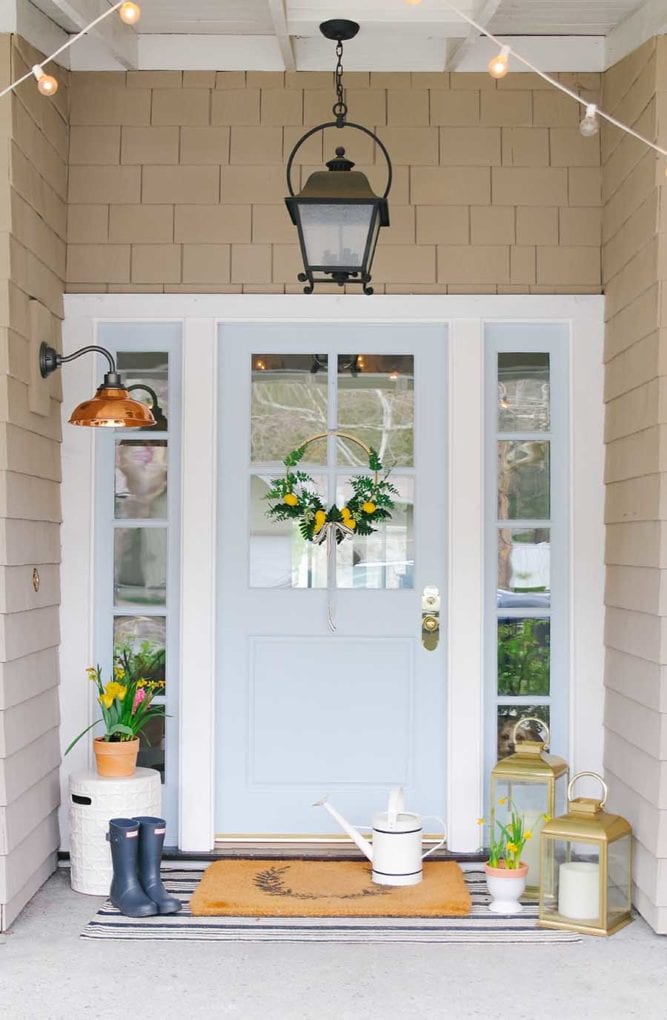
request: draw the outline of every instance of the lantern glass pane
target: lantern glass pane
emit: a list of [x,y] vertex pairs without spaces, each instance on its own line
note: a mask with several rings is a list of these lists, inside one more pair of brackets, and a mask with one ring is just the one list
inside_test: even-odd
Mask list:
[[312,268],[362,268],[375,203],[330,203],[310,202],[300,204],[300,218],[307,263]]
[[[540,833],[549,812],[549,783],[525,782],[504,779],[496,782],[495,789],[496,797],[493,809],[495,821],[501,825],[509,825],[513,811],[523,818],[524,832],[531,832],[531,837],[526,841],[521,857],[522,862],[528,864],[528,873],[526,881],[526,887],[535,891],[539,886],[539,861]],[[496,823],[496,835],[499,828]]]
[[629,834],[609,844],[608,854],[607,899],[608,908],[607,925],[610,929],[631,911],[631,838]]
[[598,928],[602,927],[602,917],[603,907],[601,893],[599,845],[594,842],[574,842],[567,840],[547,838],[543,840],[543,915],[545,919],[550,919]]

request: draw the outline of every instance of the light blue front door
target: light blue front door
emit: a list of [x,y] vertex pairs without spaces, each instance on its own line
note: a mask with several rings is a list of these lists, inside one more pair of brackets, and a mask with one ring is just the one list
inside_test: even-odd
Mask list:
[[[421,603],[425,586],[439,588],[444,618],[447,568],[446,447],[446,327],[440,326],[348,325],[221,326],[219,337],[220,391],[219,524],[216,831],[220,835],[331,835],[337,830],[327,813],[311,805],[325,793],[352,821],[364,823],[386,803],[389,789],[403,784],[409,809],[442,816],[445,812],[445,633],[434,651],[422,644]],[[285,472],[281,458],[316,434],[342,430],[377,450],[399,493],[391,519],[369,538],[348,537],[337,547],[335,568],[327,557],[327,546],[304,542],[291,522],[278,525],[265,517],[269,481]],[[309,444],[302,464],[327,504],[344,502],[350,476],[369,472],[367,456],[359,445],[333,434]]]

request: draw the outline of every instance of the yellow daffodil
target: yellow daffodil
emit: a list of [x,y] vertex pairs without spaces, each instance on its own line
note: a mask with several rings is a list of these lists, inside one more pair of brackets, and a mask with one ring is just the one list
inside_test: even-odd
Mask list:
[[485,824],[485,819],[483,818],[478,818],[476,824],[479,826],[481,826]]
[[375,503],[371,501],[367,501],[363,503],[361,508],[363,512],[370,515],[374,513],[377,508]]
[[321,510],[316,510],[315,516],[314,533],[317,534],[322,528],[326,522],[327,518],[325,511]]
[[356,529],[357,523],[353,518],[349,518],[344,521],[344,522],[346,526],[352,530]]
[[533,835],[531,830],[526,830],[524,834],[524,836],[525,840],[529,840],[532,839],[532,835]]
[[292,492],[287,492],[283,498],[283,502],[287,505],[291,507],[297,506],[299,501],[297,495]]
[[114,681],[110,681],[105,688],[105,695],[109,696],[113,699],[123,700],[127,690],[126,686]]
[[121,681],[125,676],[125,672],[124,668],[120,666],[116,666],[114,669],[114,675],[117,681]]
[[114,700],[113,696],[107,693],[103,693],[97,698],[100,704],[107,709],[110,709],[112,705]]
[[97,679],[97,673],[95,668],[91,666],[86,668],[86,672],[89,680],[94,681]]
[[503,797],[498,800],[498,804],[501,805],[502,805],[506,804],[507,800],[507,797]]
[[347,506],[343,506],[340,512],[342,517],[344,521],[345,520],[351,516],[351,511],[350,511],[348,506],[346,505]]
[[507,846],[507,850],[511,853],[515,853],[519,850],[518,849],[517,845],[513,842],[512,841],[508,841],[506,845]]

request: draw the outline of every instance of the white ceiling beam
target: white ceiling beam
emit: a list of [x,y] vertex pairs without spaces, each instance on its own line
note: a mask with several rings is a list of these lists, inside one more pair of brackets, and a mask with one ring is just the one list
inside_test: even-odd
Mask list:
[[[136,69],[138,65],[137,33],[121,21],[117,13],[114,13],[91,29],[90,36],[103,42],[111,54],[122,67],[128,69]],[[53,0],[53,4],[82,31],[96,18],[109,8],[109,4],[101,0]]]
[[[459,68],[461,64],[472,50],[481,35],[476,28],[469,26],[465,38],[452,46],[448,53],[445,69],[449,71],[453,71]],[[501,0],[483,0],[476,14],[471,15],[475,21],[483,27],[487,27],[500,5]]]
[[285,70],[291,71],[296,69],[296,63],[291,38],[288,31],[285,4],[285,0],[268,0],[269,9],[276,37],[285,66]]
[[614,28],[606,37],[606,67],[611,66],[654,36],[667,34],[667,6],[664,0],[646,0],[643,4]]
[[[60,48],[68,40],[68,34],[56,25],[36,7],[27,0],[18,0],[16,11],[16,26],[11,30],[16,32],[44,54],[48,54]],[[66,50],[55,59],[54,63],[66,68],[70,68],[70,51]]]

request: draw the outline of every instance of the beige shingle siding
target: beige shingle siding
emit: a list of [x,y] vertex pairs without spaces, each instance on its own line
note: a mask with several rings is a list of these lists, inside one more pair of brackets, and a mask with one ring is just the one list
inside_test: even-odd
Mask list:
[[[43,339],[56,340],[63,311],[62,298],[66,256],[66,201],[69,141],[67,119],[67,74],[59,71],[60,88],[53,100],[45,103],[30,80],[11,97],[1,100],[8,115],[0,118],[3,148],[9,155],[9,172],[0,174],[0,528],[0,822],[0,927],[7,927],[53,869],[58,842],[59,765],[58,706],[60,459],[59,382],[37,382],[35,369],[39,337],[33,335],[35,322],[44,329]],[[0,62],[3,78],[18,77],[41,57],[22,41],[0,36]],[[32,589],[32,571],[36,566],[42,579],[38,593]],[[34,301],[43,306],[35,317]]]

